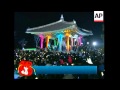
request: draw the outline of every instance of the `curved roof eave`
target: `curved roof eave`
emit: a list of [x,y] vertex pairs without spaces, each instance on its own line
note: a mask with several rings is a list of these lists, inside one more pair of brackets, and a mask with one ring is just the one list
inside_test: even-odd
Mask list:
[[69,25],[71,26],[65,28],[56,30],[55,31],[53,30],[45,32],[47,31],[41,31],[37,32],[36,30],[36,32],[32,31],[34,32],[28,31],[24,32],[26,33],[33,34],[44,34],[49,32],[50,33],[56,33],[54,32],[59,33],[63,32],[61,33],[63,33],[64,30],[69,28],[73,25]]
[[78,30],[85,32],[93,32],[79,27],[78,27]]
[[71,24],[71,25],[75,25],[75,23],[73,22],[69,22],[60,20],[49,24],[44,25],[32,28],[28,28],[27,31],[31,31],[37,29],[39,29],[50,26],[60,23]]
[[79,34],[84,35],[82,36],[86,36],[93,35],[92,31],[89,31],[85,29],[79,28],[78,29]]

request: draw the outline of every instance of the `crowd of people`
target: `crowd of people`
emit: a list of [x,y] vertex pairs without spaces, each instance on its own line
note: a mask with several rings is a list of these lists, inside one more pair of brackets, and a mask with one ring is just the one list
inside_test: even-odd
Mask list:
[[68,52],[63,52],[53,51],[45,49],[41,49],[34,51],[30,51],[26,50],[28,51],[20,50],[14,50],[14,70],[16,71],[18,67],[21,60],[28,60],[32,62],[33,66],[35,65],[40,66],[45,66],[47,65],[54,66],[52,65],[57,66],[72,66],[70,65],[79,66],[92,65],[96,65],[97,67],[97,73],[96,75],[92,74],[94,75],[86,74],[87,75],[78,74],[65,74],[59,75],[61,74],[48,75],[44,74],[36,75],[32,74],[34,75],[27,77],[19,77],[19,79],[103,79],[104,77],[104,70],[105,72],[104,65],[104,50],[100,48],[98,49],[93,48],[89,46],[81,46],[83,47],[79,47],[78,50],[77,49],[75,53],[74,51]]

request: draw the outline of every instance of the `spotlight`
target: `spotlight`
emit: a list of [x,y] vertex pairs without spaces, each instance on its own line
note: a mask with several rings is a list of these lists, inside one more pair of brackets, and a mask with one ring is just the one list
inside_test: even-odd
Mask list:
[[89,42],[86,43],[89,44]]
[[93,46],[96,46],[97,44],[97,42],[93,42]]

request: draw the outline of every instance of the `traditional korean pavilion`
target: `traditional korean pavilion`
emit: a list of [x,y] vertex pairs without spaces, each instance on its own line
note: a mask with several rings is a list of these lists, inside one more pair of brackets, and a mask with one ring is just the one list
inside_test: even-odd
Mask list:
[[66,50],[69,52],[72,46],[73,47],[75,45],[75,41],[77,41],[77,45],[80,46],[81,46],[82,42],[82,38],[86,36],[93,35],[92,31],[91,31],[84,29],[78,27],[75,20],[74,20],[70,22],[65,21],[63,16],[62,14],[60,20],[57,21],[52,23],[41,26],[30,28],[27,29],[26,33],[34,34],[39,36],[40,38],[40,48],[43,48],[43,42],[45,38],[46,42],[46,48],[48,48],[49,41],[50,39],[54,40],[55,44],[54,42],[55,47],[57,45],[56,42],[56,38],[58,43],[59,49],[57,50],[62,51],[63,40],[64,42],[65,40]]

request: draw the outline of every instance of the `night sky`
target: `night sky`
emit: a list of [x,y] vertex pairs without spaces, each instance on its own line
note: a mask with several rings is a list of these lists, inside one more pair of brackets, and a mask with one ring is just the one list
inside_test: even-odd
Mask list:
[[35,43],[33,35],[29,34],[27,34],[25,33],[27,28],[30,27],[28,28],[36,27],[47,24],[58,21],[59,19],[60,21],[61,14],[63,14],[64,20],[67,21],[73,21],[73,19],[75,20],[78,26],[78,27],[83,28],[89,30],[91,30],[93,32],[93,36],[89,36],[88,40],[89,39],[91,41],[96,41],[100,42],[101,38],[100,39],[102,32],[103,34],[102,28],[103,30],[103,23],[98,23],[94,22],[94,12],[16,12],[14,15],[14,32],[15,36],[14,41],[15,47],[20,47],[19,43],[17,42],[24,38],[25,38],[26,42],[27,40],[28,42],[26,46],[28,48],[35,47]]

